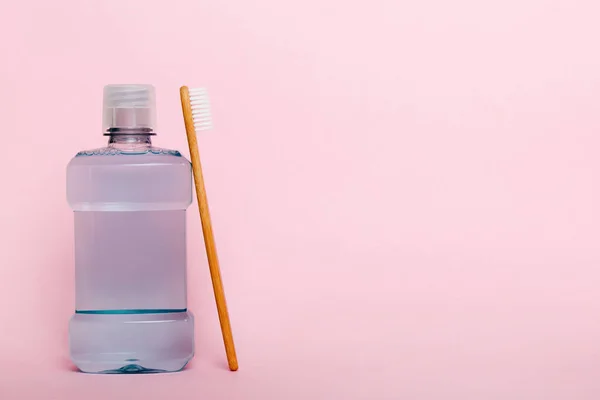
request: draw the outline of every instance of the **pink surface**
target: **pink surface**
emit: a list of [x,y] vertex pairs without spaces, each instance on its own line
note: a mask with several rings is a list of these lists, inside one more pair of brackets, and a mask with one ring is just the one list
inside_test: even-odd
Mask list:
[[[600,399],[600,74],[598,2],[569,0],[288,1],[64,1],[13,2],[0,11],[0,106],[2,134],[0,226],[1,252],[0,399],[478,399]],[[73,373],[67,352],[67,322],[74,308],[72,214],[65,201],[65,166],[78,149],[101,146],[101,96],[104,83],[153,83],[157,86],[160,132],[155,144],[187,151],[178,97],[178,85],[207,86],[212,94],[216,130],[201,134],[201,150],[240,363],[240,372],[227,372],[195,207],[189,214],[189,301],[197,317],[197,356],[189,368],[178,374],[145,376],[98,376]]]

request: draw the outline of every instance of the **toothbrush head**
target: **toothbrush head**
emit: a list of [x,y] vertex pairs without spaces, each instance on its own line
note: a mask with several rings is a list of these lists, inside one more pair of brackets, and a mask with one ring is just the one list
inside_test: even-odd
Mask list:
[[199,131],[212,129],[213,125],[212,120],[210,107],[210,103],[207,91],[205,88],[189,88],[189,99],[195,130]]

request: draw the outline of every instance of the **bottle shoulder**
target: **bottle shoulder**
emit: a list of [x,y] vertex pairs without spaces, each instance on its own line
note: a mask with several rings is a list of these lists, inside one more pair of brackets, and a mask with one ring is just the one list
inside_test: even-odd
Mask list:
[[77,157],[102,156],[128,156],[151,155],[169,155],[178,157],[182,157],[181,153],[177,150],[167,149],[153,146],[132,150],[125,150],[107,146],[105,147],[80,151],[74,156]]
[[119,211],[128,210],[133,211],[148,210],[184,210],[192,201],[192,172],[190,162],[179,153],[173,150],[160,149],[152,147],[135,153],[122,151],[110,151],[115,148],[104,148],[85,151],[71,159],[66,169],[66,179],[67,199],[72,208],[77,211]]
[[128,164],[144,164],[149,163],[172,164],[191,164],[179,151],[152,146],[133,150],[124,150],[108,146],[106,147],[80,151],[70,161],[69,166],[83,165]]

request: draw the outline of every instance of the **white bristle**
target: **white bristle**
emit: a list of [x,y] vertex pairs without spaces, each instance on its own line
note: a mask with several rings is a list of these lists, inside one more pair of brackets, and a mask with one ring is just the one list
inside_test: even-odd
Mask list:
[[199,131],[211,129],[213,127],[210,109],[210,103],[207,91],[203,88],[189,88],[189,96],[194,124],[194,128]]

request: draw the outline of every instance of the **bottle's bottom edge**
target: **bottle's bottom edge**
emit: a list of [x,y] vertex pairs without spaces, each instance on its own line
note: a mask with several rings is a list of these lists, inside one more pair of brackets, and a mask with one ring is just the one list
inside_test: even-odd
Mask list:
[[92,374],[143,374],[166,373],[170,373],[182,371],[193,357],[193,355],[184,359],[162,360],[156,360],[152,362],[145,362],[141,360],[135,361],[129,361],[102,363],[86,361],[80,361],[72,358],[72,361],[80,372]]
[[123,314],[96,314],[76,313],[71,319],[69,332],[70,358],[80,372],[102,374],[141,374],[174,372],[181,371],[194,356],[194,320],[190,311],[183,312],[147,314],[143,313]]

